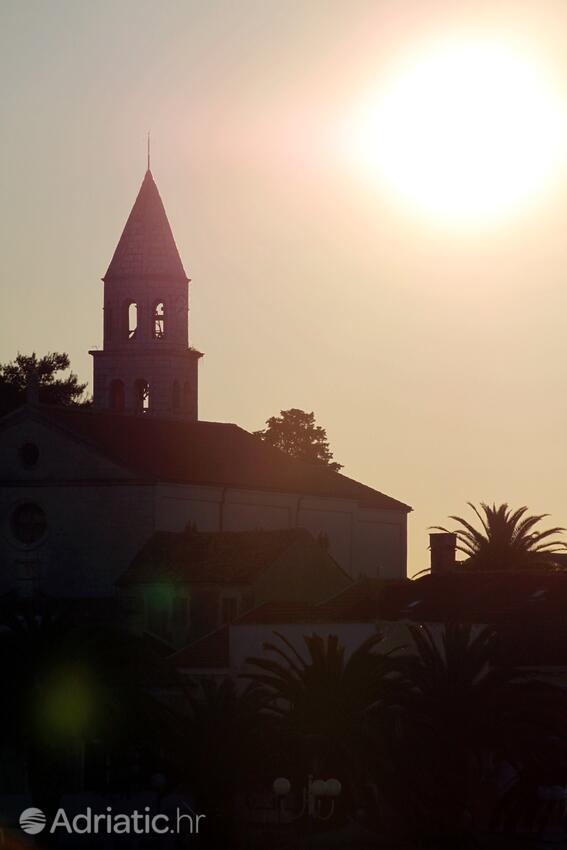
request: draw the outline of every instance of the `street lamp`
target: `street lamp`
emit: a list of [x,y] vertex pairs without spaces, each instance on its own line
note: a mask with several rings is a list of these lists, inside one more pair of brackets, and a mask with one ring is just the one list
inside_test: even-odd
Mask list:
[[[303,801],[301,811],[293,820],[300,819],[306,812],[311,820],[329,820],[334,813],[335,800],[341,793],[342,787],[339,780],[332,778],[327,780],[315,779],[310,775],[307,779],[307,784],[303,789],[302,797]],[[279,777],[273,781],[273,791],[277,798],[278,816],[283,808],[284,798],[291,792],[291,783],[286,777]],[[323,805],[322,798],[330,798],[330,807],[327,814],[322,814]]]

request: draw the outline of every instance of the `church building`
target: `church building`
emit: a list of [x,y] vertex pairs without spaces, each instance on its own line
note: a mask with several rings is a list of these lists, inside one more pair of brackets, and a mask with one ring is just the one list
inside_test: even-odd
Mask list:
[[152,172],[148,170],[104,278],[103,348],[92,351],[94,374],[92,408],[39,405],[31,395],[26,404],[0,421],[0,593],[39,591],[62,597],[113,597],[121,577],[155,533],[272,531],[303,528],[319,541],[347,577],[401,578],[406,576],[406,521],[410,509],[406,504],[329,469],[295,460],[232,423],[200,421],[198,407],[198,365],[202,354],[189,344],[188,281]]

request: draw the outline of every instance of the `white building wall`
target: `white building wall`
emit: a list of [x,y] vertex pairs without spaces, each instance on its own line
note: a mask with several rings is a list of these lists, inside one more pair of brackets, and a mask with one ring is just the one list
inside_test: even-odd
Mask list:
[[231,531],[304,527],[316,537],[322,532],[328,536],[329,552],[347,573],[356,579],[363,575],[387,578],[406,577],[406,513],[401,511],[379,511],[360,508],[355,501],[283,493],[237,489],[233,488],[162,484],[158,486],[156,505],[156,528],[173,531],[181,531],[192,521],[200,531],[227,530]]
[[[85,443],[57,428],[29,418],[19,421],[16,417],[12,424],[5,425],[0,434],[0,593],[14,588],[24,592],[31,587],[32,575],[40,575],[42,586],[51,593],[64,596],[104,595],[114,592],[114,583],[155,528],[155,486],[136,483],[128,471],[102,457]],[[44,511],[46,523],[45,534],[34,544],[25,544],[17,540],[12,527],[12,522],[17,505],[31,501]],[[26,443],[37,444],[39,455],[37,464],[27,469],[21,462],[18,450]]]
[[337,636],[340,642],[345,648],[345,660],[367,639],[375,634],[382,634],[383,640],[376,651],[388,652],[395,649],[409,649],[413,643],[406,623],[401,621],[394,622],[385,621],[375,623],[324,623],[262,624],[231,624],[229,628],[229,649],[230,663],[228,672],[235,677],[252,669],[245,661],[251,657],[272,657],[274,653],[266,653],[263,647],[265,641],[278,643],[275,632],[285,635],[302,657],[308,659],[308,654],[304,636],[315,634],[325,638],[331,635]]
[[[87,444],[49,424],[24,417],[3,424],[0,447],[0,593],[9,588],[18,576],[35,566],[48,578],[51,591],[68,595],[114,593],[114,583],[155,530],[181,531],[193,522],[199,531],[268,529],[305,527],[316,536],[321,532],[328,536],[330,553],[347,573],[356,579],[362,574],[392,578],[406,576],[406,516],[404,512],[361,509],[355,501],[217,486],[138,483],[130,471],[105,459]],[[45,512],[48,530],[40,542],[27,547],[15,540],[10,521],[19,501],[35,501]],[[18,451],[25,442],[37,443],[40,453],[38,464],[28,469],[22,465]]]
[[357,513],[353,560],[360,575],[387,579],[405,577],[407,573],[407,515],[403,512],[382,511],[366,509],[359,509]]
[[[49,485],[33,484],[17,487],[0,487],[0,593],[15,589],[25,592],[31,588],[28,582],[34,574],[40,578],[42,588],[53,595],[75,597],[113,594],[116,580],[124,571],[141,546],[154,532],[154,493],[152,487],[129,484],[101,484],[64,483]],[[11,518],[18,505],[24,502],[34,502],[45,512],[46,532],[36,544],[23,544],[15,538],[11,528]]]

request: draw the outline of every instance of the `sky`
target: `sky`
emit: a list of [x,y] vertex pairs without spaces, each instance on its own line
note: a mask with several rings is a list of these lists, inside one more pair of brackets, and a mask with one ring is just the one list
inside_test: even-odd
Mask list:
[[[18,352],[67,351],[80,378],[91,381],[90,349],[102,343],[102,278],[145,173],[146,132],[152,130],[152,167],[191,285],[190,342],[206,354],[200,365],[200,417],[235,422],[252,431],[283,408],[314,410],[345,473],[409,504],[409,574],[428,566],[428,528],[467,511],[466,501],[502,501],[552,515],[552,524],[567,525],[567,285],[567,171],[555,163],[537,191],[499,215],[440,216],[399,192],[360,154],[359,137],[375,152],[379,141],[359,124],[359,116],[379,102],[398,69],[447,40],[458,46],[472,36],[509,47],[539,67],[559,104],[567,102],[567,5],[563,2],[431,2],[427,0],[250,0],[46,2],[0,0],[0,194],[0,363],[13,359]],[[546,151],[533,136],[531,113],[514,128],[520,151],[538,165]],[[410,123],[402,144],[422,151],[426,171],[436,146],[422,144],[422,129]],[[458,89],[442,104],[445,116],[470,114],[468,94]],[[476,129],[489,147],[497,135],[490,120]],[[471,152],[461,153],[457,167],[468,171]],[[458,148],[468,140],[457,134],[446,143]],[[443,197],[432,187],[428,201]]]

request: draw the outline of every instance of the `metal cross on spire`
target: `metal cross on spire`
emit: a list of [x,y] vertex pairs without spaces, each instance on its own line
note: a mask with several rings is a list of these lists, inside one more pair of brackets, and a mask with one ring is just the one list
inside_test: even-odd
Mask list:
[[150,139],[150,132],[148,129],[147,138],[147,170],[150,171],[151,152]]

